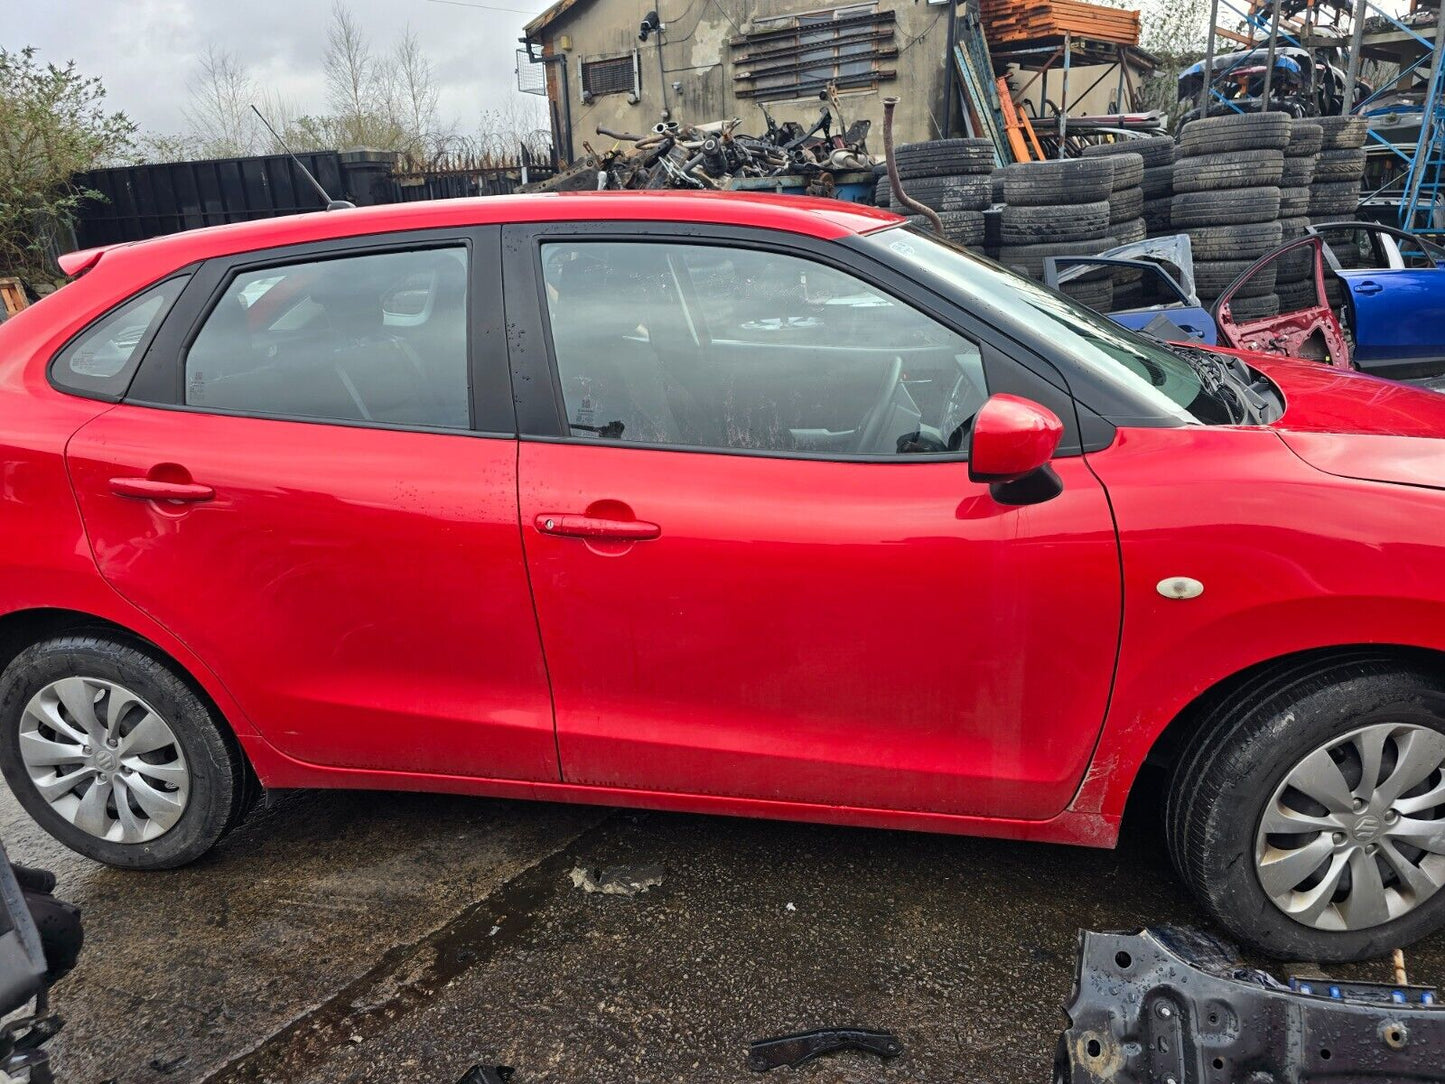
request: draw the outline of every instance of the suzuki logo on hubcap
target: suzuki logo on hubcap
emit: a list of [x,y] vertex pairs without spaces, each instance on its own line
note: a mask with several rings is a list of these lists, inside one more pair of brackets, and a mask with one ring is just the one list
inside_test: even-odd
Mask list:
[[95,760],[96,767],[103,772],[108,773],[113,772],[117,766],[117,762],[116,755],[108,749],[102,749],[97,754]]
[[1364,815],[1356,822],[1353,833],[1358,843],[1367,844],[1373,842],[1382,834],[1384,825],[1380,818],[1374,815]]

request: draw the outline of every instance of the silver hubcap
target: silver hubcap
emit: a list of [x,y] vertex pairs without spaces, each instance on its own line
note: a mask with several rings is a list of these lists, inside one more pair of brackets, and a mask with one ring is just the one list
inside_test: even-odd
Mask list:
[[174,733],[162,717],[136,695],[118,684],[93,678],[70,677],[49,684],[34,695],[24,709],[19,732],[20,753],[30,779],[41,797],[63,818],[92,836],[118,843],[138,843],[155,839],[173,827],[186,808],[190,787],[189,769]]
[[1275,905],[1296,921],[1323,930],[1360,930],[1395,919],[1418,907],[1445,883],[1445,733],[1412,724],[1375,724],[1350,732],[1306,756],[1288,773],[1267,804],[1256,835],[1255,864],[1260,883]]

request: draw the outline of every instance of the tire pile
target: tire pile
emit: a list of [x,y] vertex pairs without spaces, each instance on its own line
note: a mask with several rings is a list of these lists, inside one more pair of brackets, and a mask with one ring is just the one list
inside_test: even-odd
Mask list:
[[[1291,117],[1279,112],[1211,116],[1188,123],[1182,130],[1173,171],[1171,230],[1191,236],[1196,291],[1205,308],[1211,308],[1230,283],[1262,256],[1281,245],[1281,185],[1284,175],[1285,151],[1291,141]],[[1234,317],[1246,320],[1275,314],[1280,310],[1276,291],[1278,267],[1262,268],[1231,303]]]
[[[984,211],[992,202],[992,185],[990,176],[994,169],[994,147],[989,139],[957,138],[902,145],[894,149],[894,159],[907,196],[938,212],[948,239],[968,247],[980,247],[984,239]],[[875,185],[875,205],[906,215],[908,209],[892,201],[889,179],[884,171]],[[926,216],[909,214],[910,221],[930,229]]]
[[[1001,171],[1004,205],[999,215],[998,261],[1038,281],[1043,279],[1043,260],[1049,256],[1094,255],[1120,243],[1111,229],[1111,199],[1115,191],[1115,162],[1109,157],[1095,157],[1010,164]],[[1098,311],[1106,311],[1112,302],[1112,279],[1106,269],[1071,280],[1064,292]],[[1126,180],[1142,170],[1142,163],[1135,172],[1125,167]],[[1137,191],[1138,184],[1127,185],[1120,192]],[[1126,197],[1114,206],[1128,206]]]
[[1367,121],[1364,117],[1352,115],[1315,118],[1311,122],[1321,128],[1321,142],[1309,189],[1308,215],[1312,224],[1353,220],[1359,203],[1366,156],[1364,144],[1368,134]]
[[[1173,165],[1176,148],[1175,140],[1167,135],[1087,146],[1082,151],[1082,157],[1136,155],[1140,157],[1143,165],[1139,186],[1142,191],[1142,208],[1141,212],[1146,232],[1143,236],[1159,236],[1170,234],[1170,204],[1173,193]],[[1129,243],[1121,235],[1120,244]]]
[[[1306,236],[1310,222],[1308,217],[1312,182],[1323,139],[1323,129],[1316,119],[1293,119],[1290,128],[1290,140],[1286,147],[1281,185],[1281,244]],[[1276,277],[1276,293],[1279,298],[1281,312],[1290,312],[1308,306],[1315,298],[1312,253],[1306,250],[1280,257]]]

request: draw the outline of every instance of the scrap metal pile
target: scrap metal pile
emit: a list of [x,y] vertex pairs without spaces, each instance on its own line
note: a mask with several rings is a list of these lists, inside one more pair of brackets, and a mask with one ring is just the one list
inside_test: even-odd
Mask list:
[[585,157],[557,176],[529,187],[529,192],[606,189],[667,189],[724,190],[747,178],[792,178],[801,181],[809,195],[833,195],[835,174],[872,169],[866,142],[871,122],[863,119],[844,126],[836,104],[825,104],[810,129],[796,122],[779,123],[763,108],[767,129],[761,136],[740,132],[741,118],[701,125],[683,125],[675,121],[659,122],[646,135],[620,132],[598,126],[597,133],[617,141],[611,148],[600,152],[584,141]]

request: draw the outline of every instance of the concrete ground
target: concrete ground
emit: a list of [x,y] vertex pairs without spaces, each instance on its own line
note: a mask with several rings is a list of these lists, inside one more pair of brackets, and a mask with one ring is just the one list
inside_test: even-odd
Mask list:
[[[456,1082],[473,1063],[514,1065],[516,1082],[744,1082],[1045,1082],[1070,988],[1077,929],[1198,922],[1198,913],[1174,881],[1150,818],[1133,816],[1120,849],[1112,852],[867,830],[429,796],[302,792],[276,796],[204,861],[171,874],[126,874],[74,858],[34,827],[7,792],[0,796],[0,833],[15,860],[57,871],[60,895],[83,907],[88,941],[79,966],[53,993],[68,1026],[52,1044],[59,1078],[69,1084]],[[894,1030],[906,1052],[892,1063],[847,1053],[760,1078],[745,1067],[748,1040],[824,1025],[856,1025]],[[588,894],[573,886],[570,870],[619,864],[660,864],[663,884],[633,897]],[[1410,952],[1412,979],[1445,981],[1445,935]],[[1378,964],[1347,973],[1386,978]]]

